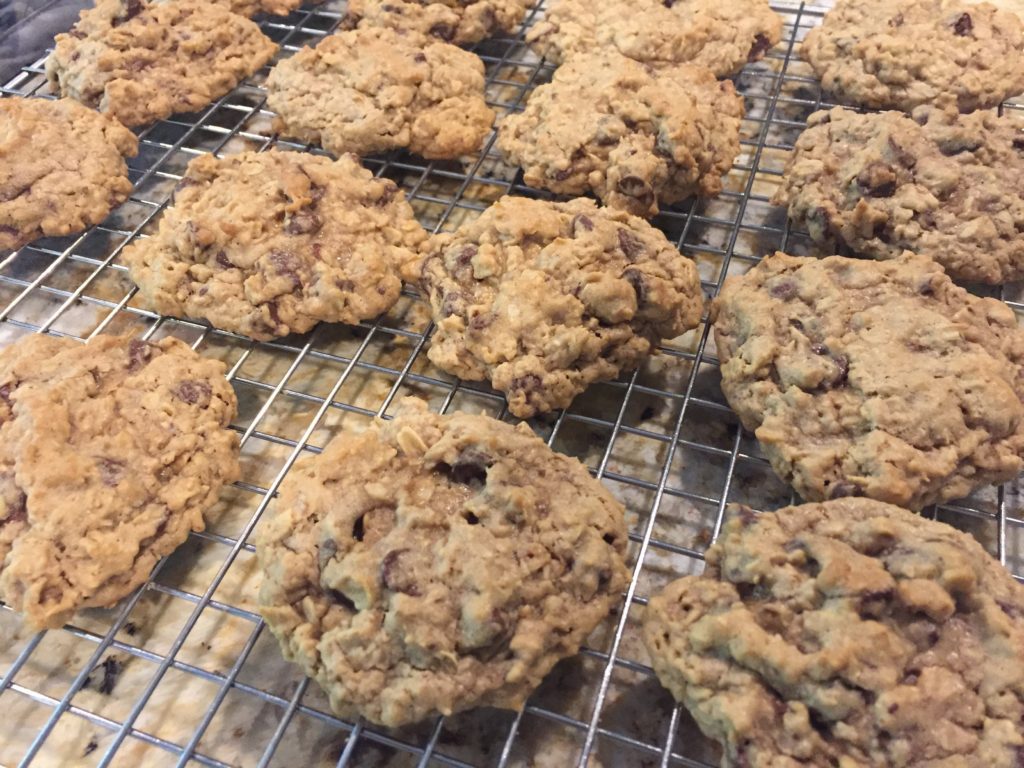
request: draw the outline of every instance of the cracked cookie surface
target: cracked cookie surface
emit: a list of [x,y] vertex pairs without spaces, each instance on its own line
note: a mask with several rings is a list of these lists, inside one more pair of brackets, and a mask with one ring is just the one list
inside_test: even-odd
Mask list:
[[182,342],[169,337],[153,343],[125,337],[98,336],[86,343],[32,334],[0,351],[0,597],[36,628],[60,627],[78,608],[111,606],[144,581],[158,560],[175,549],[194,530],[204,529],[203,513],[215,502],[222,486],[238,478],[238,439],[227,427],[236,412],[236,398],[225,377],[224,363],[202,358]]
[[494,114],[484,100],[484,64],[477,56],[452,45],[413,33],[402,33],[386,28],[364,28],[332,34],[312,48],[305,48],[276,66],[267,79],[267,103],[279,116],[277,127],[283,134],[317,144],[334,153],[353,152],[362,156],[403,147],[428,159],[454,158],[477,151],[493,124]]
[[987,3],[969,4],[954,0],[839,0],[825,17],[822,24],[808,32],[799,52],[821,79],[822,87],[843,103],[877,109],[912,110],[915,106],[953,101],[962,112],[994,107],[1009,97],[1024,92],[1024,24],[1016,14]]
[[581,54],[610,49],[641,63],[662,64],[691,63],[711,70],[718,78],[736,74],[746,63],[757,61],[781,39],[782,21],[765,0],[740,0],[732,3],[715,0],[605,0],[598,2],[583,0],[553,0],[546,7],[545,16],[527,32],[527,38],[538,54],[557,64]]
[[496,144],[511,162],[522,165],[525,184],[573,196],[592,191],[606,204],[642,216],[655,216],[661,203],[667,205],[694,195],[714,196],[722,192],[722,180],[740,151],[739,132],[744,103],[731,82],[718,82],[708,70],[684,64],[650,68],[610,50],[579,55],[557,69],[551,82],[534,89],[524,111],[504,118]]
[[857,253],[880,259],[894,258],[905,250],[926,254],[938,261],[954,279],[995,284],[1024,278],[1024,121],[982,112],[965,115],[920,106],[911,118],[899,112],[859,114],[841,108],[815,113],[798,139],[773,203],[789,206],[790,219],[807,230],[815,241],[831,250],[842,244]]
[[725,396],[747,429],[754,432],[776,472],[808,500],[860,495],[913,508],[963,497],[979,486],[1011,480],[1024,468],[1024,336],[1010,307],[995,299],[977,298],[952,283],[935,261],[912,253],[884,262],[835,257],[821,259],[792,257],[777,252],[744,275],[727,279],[711,310]]
[[968,534],[887,504],[864,499],[844,499],[757,514],[740,507],[709,551],[703,577],[683,577],[650,599],[643,620],[643,636],[659,680],[686,706],[705,734],[723,744],[722,765],[773,768],[784,766],[983,766],[1017,768],[1024,745],[1024,588]]
[[[17,248],[42,236],[60,236],[79,232],[104,220],[111,210],[126,200],[133,187],[124,158],[136,156],[138,143],[135,135],[116,121],[69,99],[52,100],[13,97],[0,100],[0,251]],[[31,146],[48,147],[49,151],[27,152]]]
[[166,210],[153,237],[133,241],[122,257],[139,289],[143,305],[163,314],[207,320],[214,326],[264,340],[309,330],[320,321],[351,323],[375,317],[393,306],[401,290],[400,272],[427,236],[397,186],[390,180],[376,179],[349,154],[336,161],[312,154],[272,150],[264,153],[246,152],[221,158],[206,154],[191,161],[171,207]]
[[280,497],[257,539],[257,554],[264,576],[259,598],[261,611],[288,659],[295,662],[326,691],[337,714],[395,726],[479,706],[518,709],[556,662],[577,652],[581,643],[618,602],[628,574],[622,559],[628,542],[623,508],[577,460],[553,452],[523,424],[516,427],[483,415],[429,413],[424,402],[406,398],[392,421],[379,422],[362,434],[337,436],[319,456],[299,461],[282,484]]
[[143,125],[179,113],[193,112],[218,99],[270,60],[278,48],[253,22],[218,5],[199,0],[148,3],[144,0],[98,0],[97,5],[84,11],[70,32],[57,35],[53,52],[46,61],[46,74],[52,86],[62,94],[114,117],[127,126]]
[[579,199],[564,204],[506,196],[453,234],[436,236],[427,245],[421,271],[420,286],[430,302],[436,328],[428,354],[431,361],[445,371],[466,380],[487,380],[507,397],[510,412],[522,418],[570,405],[574,397],[595,381],[610,379],[639,365],[663,339],[673,338],[697,326],[704,302],[696,266],[644,220]]
[[444,0],[440,2],[429,2],[425,0],[348,0],[348,15],[343,23],[347,26],[392,28],[399,31],[416,32],[459,45],[470,45],[495,35],[512,33],[523,20],[534,0]]

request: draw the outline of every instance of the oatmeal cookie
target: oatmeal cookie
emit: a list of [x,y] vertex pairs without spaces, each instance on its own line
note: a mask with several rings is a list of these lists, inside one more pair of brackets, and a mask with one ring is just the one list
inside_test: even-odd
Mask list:
[[321,145],[335,154],[350,152],[366,155],[403,147],[428,159],[454,158],[477,151],[490,130],[495,115],[484,100],[484,65],[476,55],[434,39],[384,28],[368,28],[336,33],[321,40],[314,48],[307,47],[275,66],[267,80],[267,105],[280,115],[274,127],[285,135]]
[[[104,220],[111,210],[126,200],[132,189],[124,157],[136,156],[137,138],[118,122],[68,99],[54,100],[12,97],[0,99],[0,251],[17,248],[42,236],[60,236],[79,232]],[[47,151],[30,151],[34,146]]]
[[458,45],[471,45],[491,36],[512,33],[523,20],[534,0],[440,0],[434,3],[427,0],[348,0],[348,17],[342,22],[345,27],[381,27],[427,35]]
[[125,337],[99,336],[85,343],[34,334],[0,350],[0,597],[36,629],[61,626],[78,608],[111,606],[145,581],[156,562],[183,542],[191,531],[204,529],[203,513],[216,501],[221,486],[238,478],[237,435],[226,428],[236,412],[236,400],[222,363],[200,357],[182,342],[169,337],[153,343]]
[[729,278],[711,307],[724,393],[746,428],[754,431],[775,471],[805,498],[814,501],[857,494],[915,509],[964,496],[980,485],[1011,480],[1024,468],[1024,336],[1011,309],[999,300],[975,297],[953,284],[932,259],[909,253],[883,263],[835,256],[821,259],[771,255],[745,275]]
[[54,50],[46,62],[46,74],[53,88],[130,126],[144,125],[177,113],[194,112],[222,96],[272,58],[278,47],[261,32],[255,23],[206,0],[179,0],[149,3],[145,0],[97,0],[96,6],[83,11],[71,32],[56,35]]
[[740,152],[739,131],[744,105],[730,81],[718,82],[708,70],[686,64],[649,68],[610,50],[578,55],[556,70],[552,82],[534,90],[523,113],[508,116],[501,125],[497,145],[510,161],[523,167],[525,184],[573,196],[593,191],[605,204],[641,216],[655,216],[661,203],[668,205],[693,195],[716,196],[722,189],[722,178]]
[[322,686],[338,715],[394,726],[479,706],[518,709],[556,662],[576,653],[581,643],[618,602],[628,580],[623,558],[628,541],[623,508],[577,460],[553,452],[522,423],[518,428],[483,415],[428,413],[423,401],[403,400],[396,417],[359,435],[339,435],[319,456],[301,460],[284,481],[276,508],[257,537],[257,555],[265,577],[259,597],[261,611],[286,655]]
[[975,4],[951,0],[838,0],[820,26],[809,31],[799,52],[821,79],[823,89],[843,103],[877,109],[897,109],[909,112],[918,105],[952,102],[963,112],[994,107],[1009,97],[1024,92],[1024,24],[1015,13],[984,3]]
[[1024,277],[1024,120],[982,112],[966,115],[919,106],[912,119],[897,111],[862,115],[840,108],[813,114],[798,140],[773,203],[788,205],[791,221],[807,230],[814,240],[831,250],[842,245],[859,254],[881,259],[895,258],[905,249],[926,254],[937,260],[954,279],[996,284]]
[[436,328],[428,354],[431,361],[442,369],[465,380],[487,380],[507,397],[510,412],[522,418],[570,405],[574,397],[595,381],[613,378],[638,366],[662,339],[676,337],[699,324],[703,301],[696,265],[672,246],[661,232],[627,213],[597,207],[591,200],[577,199],[563,204],[507,196],[453,234],[437,235],[428,246],[421,270],[421,288],[430,302]]
[[552,0],[547,5],[545,17],[528,31],[526,39],[540,55],[557,64],[581,54],[610,49],[641,63],[662,64],[691,63],[711,70],[718,78],[736,74],[747,63],[757,61],[781,39],[782,19],[771,10],[767,0],[734,0],[730,2],[715,0],[603,0],[599,2],[584,0]]
[[391,180],[375,179],[351,154],[335,160],[310,154],[272,150],[264,153],[247,152],[221,158],[206,153],[192,160],[170,208],[164,213],[155,236],[137,240],[125,249],[122,257],[139,289],[143,305],[162,314],[207,320],[215,327],[264,340],[309,330],[320,321],[352,323],[375,317],[392,306],[401,291],[400,271],[427,236],[397,187]]
[[878,501],[851,498],[798,506],[760,515],[739,507],[708,554],[705,575],[684,577],[650,599],[643,621],[643,636],[659,679],[690,712],[703,732],[723,745],[722,767],[777,768],[784,766],[976,766],[1017,768],[1024,744],[1024,588],[968,534]]

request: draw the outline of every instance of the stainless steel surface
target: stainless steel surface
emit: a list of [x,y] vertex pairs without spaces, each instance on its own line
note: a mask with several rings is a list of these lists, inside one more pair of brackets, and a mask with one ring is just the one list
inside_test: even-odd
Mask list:
[[[563,661],[521,713],[481,710],[394,732],[333,717],[319,691],[284,662],[254,608],[255,574],[250,536],[295,459],[342,431],[363,429],[376,414],[386,416],[395,398],[411,394],[426,398],[436,410],[484,410],[504,419],[503,399],[483,386],[457,382],[434,369],[424,357],[431,328],[422,302],[408,289],[394,311],[360,327],[322,326],[309,335],[261,344],[199,324],[164,318],[138,308],[119,255],[125,242],[151,230],[188,161],[199,153],[298,146],[276,138],[262,100],[266,69],[199,114],[168,119],[140,132],[140,155],[130,163],[135,194],[103,224],[79,236],[39,241],[0,259],[0,345],[32,331],[86,338],[104,331],[179,336],[204,354],[226,360],[239,400],[244,475],[209,516],[209,526],[156,568],[144,587],[111,611],[83,611],[64,629],[29,637],[12,611],[0,607],[0,763],[7,765],[283,765],[422,766],[710,765],[717,754],[656,682],[636,635],[638,614],[652,588],[701,567],[703,552],[721,528],[727,501],[774,509],[793,500],[720,396],[715,350],[707,326],[669,343],[641,370],[612,383],[595,385],[567,410],[531,424],[555,449],[578,456],[628,506],[633,576],[621,606],[575,660]],[[804,252],[807,243],[767,201],[803,120],[823,102],[809,68],[794,57],[794,45],[824,14],[820,6],[777,4],[786,22],[784,42],[735,80],[747,103],[742,150],[720,199],[676,206],[654,220],[697,263],[709,297],[727,275],[742,272],[771,249]],[[427,162],[400,152],[364,160],[369,169],[402,185],[426,228],[450,230],[505,193],[536,196],[491,147],[467,164]],[[1021,500],[1015,483],[927,513],[972,532],[1019,577],[1023,574]],[[521,108],[532,86],[548,79],[552,70],[524,47],[521,33],[483,43],[475,49],[487,64],[489,100],[500,115]],[[283,48],[282,57],[334,30],[344,10],[340,0],[260,23]],[[50,96],[39,60],[3,86],[3,95]],[[1021,289],[1015,285],[995,292],[1021,313]]]

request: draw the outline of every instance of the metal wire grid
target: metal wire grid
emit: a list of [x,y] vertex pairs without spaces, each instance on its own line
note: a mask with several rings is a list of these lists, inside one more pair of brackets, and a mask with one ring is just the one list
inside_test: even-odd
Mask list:
[[[395,732],[338,719],[296,671],[285,688],[263,685],[252,663],[269,634],[246,597],[219,595],[253,553],[249,538],[290,467],[303,452],[316,452],[333,433],[387,413],[396,397],[415,392],[442,412],[456,408],[485,410],[504,418],[503,398],[483,387],[454,381],[433,369],[422,355],[431,329],[415,291],[407,291],[396,309],[374,322],[351,328],[322,326],[306,336],[260,344],[192,322],[162,318],[132,305],[134,290],[117,258],[125,243],[152,227],[191,156],[293,145],[272,134],[261,88],[266,69],[196,116],[176,117],[140,132],[140,156],[130,165],[135,193],[107,222],[77,237],[41,240],[0,260],[0,342],[31,331],[85,338],[104,331],[180,336],[202,352],[225,360],[242,405],[238,423],[246,470],[225,504],[230,523],[212,526],[158,565],[144,586],[114,610],[84,612],[62,630],[18,639],[8,649],[0,689],[4,712],[31,711],[32,730],[0,737],[0,759],[23,765],[115,765],[134,760],[145,765],[267,765],[296,763],[282,754],[301,720],[328,731],[329,748],[314,755],[296,752],[303,764],[370,765],[711,765],[716,753],[657,685],[635,640],[636,616],[651,589],[683,572],[699,570],[705,548],[721,531],[727,501],[772,508],[793,498],[772,475],[751,436],[743,432],[717,389],[717,364],[708,327],[664,345],[659,361],[616,382],[596,385],[567,410],[533,425],[555,449],[578,455],[630,508],[632,578],[620,608],[575,661],[562,664],[520,713],[470,713]],[[743,147],[721,199],[684,205],[662,213],[654,222],[699,264],[707,293],[775,247],[801,253],[808,245],[768,203],[771,185],[807,115],[824,104],[815,82],[793,53],[795,43],[824,15],[821,6],[777,4],[786,21],[785,39],[763,63],[749,67],[736,81],[747,102]],[[400,153],[365,160],[370,169],[401,184],[427,228],[450,229],[504,193],[538,196],[502,166],[491,141],[470,166],[425,161]],[[1020,578],[1021,507],[1015,483],[930,513],[972,531]],[[500,114],[521,108],[532,86],[552,71],[525,48],[520,34],[489,41],[474,49],[486,61],[488,98]],[[156,692],[172,674],[203,682],[211,691],[182,738],[169,738],[143,725]],[[334,30],[342,15],[342,5],[330,3],[260,23],[286,55]],[[243,731],[246,748],[225,757],[214,735],[222,714],[246,701],[272,713],[270,729]],[[209,670],[191,646],[209,616],[243,625],[224,669]],[[83,690],[103,687],[114,655],[144,669],[140,688],[129,696],[112,681],[105,693],[123,705],[114,716],[83,702]],[[69,719],[105,735],[70,757],[53,747]],[[53,671],[43,686],[28,673],[63,642],[84,649],[74,663]],[[167,610],[146,620],[170,625],[169,643],[152,648],[134,619],[152,599]],[[40,60],[2,87],[2,94],[48,96]],[[194,584],[173,577],[174,569],[190,570],[195,552],[211,556],[213,572]],[[1018,289],[1010,286],[999,293],[1018,313],[1024,310]],[[16,627],[17,618],[0,609],[0,629]],[[463,738],[476,727],[482,734],[471,744]],[[531,11],[526,27],[543,11],[543,2]],[[177,610],[180,626],[164,618]]]

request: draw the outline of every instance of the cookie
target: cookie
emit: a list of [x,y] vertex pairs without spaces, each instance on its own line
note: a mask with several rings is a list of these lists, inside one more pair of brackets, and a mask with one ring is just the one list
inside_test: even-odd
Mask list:
[[263,153],[247,152],[221,158],[206,153],[191,161],[170,208],[164,214],[154,237],[137,240],[124,250],[123,257],[145,307],[166,315],[206,320],[215,327],[264,340],[307,331],[320,321],[354,323],[380,315],[394,304],[401,290],[400,270],[427,236],[395,183],[375,178],[351,154],[336,160],[310,154],[272,150]]
[[704,576],[682,578],[648,601],[642,631],[657,677],[690,712],[703,732],[723,745],[722,766],[765,768],[787,766],[976,766],[1017,768],[1024,744],[1024,588],[969,535],[891,505],[865,499],[842,499],[759,514],[739,507],[708,554]]
[[53,89],[115,118],[127,126],[144,125],[179,113],[194,112],[222,96],[272,58],[278,46],[260,32],[258,25],[216,4],[200,0],[149,3],[144,0],[97,0],[96,6],[84,11],[70,32],[56,35],[54,49],[46,62],[46,73]]
[[[79,232],[104,220],[111,210],[126,200],[133,187],[124,158],[136,156],[137,138],[119,123],[68,99],[53,100],[12,97],[0,99],[0,251],[17,248],[42,236],[60,236]],[[47,151],[30,151],[32,147],[46,147]]]
[[302,0],[214,0],[214,3],[226,8],[234,13],[247,17],[251,17],[257,14],[263,13],[271,15],[285,16],[300,7]]
[[0,597],[35,629],[59,627],[79,608],[111,606],[146,580],[156,562],[204,526],[203,513],[215,503],[221,486],[238,478],[238,437],[226,428],[236,413],[236,400],[221,362],[202,358],[182,342],[168,337],[157,342],[101,335],[85,343],[34,334],[0,350]]
[[686,65],[647,67],[610,50],[577,55],[556,70],[551,83],[535,88],[523,112],[508,116],[501,125],[497,145],[511,163],[521,165],[525,184],[572,196],[592,191],[606,204],[642,216],[654,216],[660,207],[695,195],[714,196],[722,192],[722,178],[740,152],[739,131],[744,105],[730,81],[718,82],[709,70]]
[[436,3],[425,0],[349,0],[347,8],[348,14],[343,22],[344,27],[380,27],[432,36],[444,41],[460,45],[471,45],[492,36],[513,32],[523,20],[534,0],[442,0]]
[[556,662],[577,652],[581,643],[618,602],[628,580],[623,558],[628,541],[623,508],[577,460],[553,452],[522,423],[517,428],[484,415],[434,415],[422,401],[406,398],[392,422],[379,422],[363,434],[337,436],[320,455],[301,460],[283,482],[276,508],[258,535],[256,549],[264,577],[259,596],[260,610],[288,658],[322,686],[337,714],[393,727],[478,706],[518,709]]
[[775,253],[745,275],[728,279],[711,310],[725,396],[747,429],[754,431],[774,470],[808,501],[860,495],[914,509],[965,496],[978,486],[1012,480],[1024,467],[1024,336],[1011,309],[1000,301],[975,297],[953,284],[933,260],[909,253],[883,263],[835,256],[819,260]]
[[969,3],[953,0],[838,0],[819,26],[809,31],[799,51],[821,80],[822,88],[842,103],[877,109],[911,110],[921,104],[954,103],[963,113],[996,106],[1009,97],[1024,92],[1024,24],[1014,12],[999,9],[988,3]]
[[558,65],[575,56],[610,49],[638,62],[657,64],[691,63],[711,70],[717,77],[727,77],[740,71],[746,63],[759,60],[781,39],[782,21],[765,0],[736,0],[730,3],[711,0],[605,0],[598,2],[583,0],[552,0],[547,5],[545,17],[528,31],[526,38],[539,55]]
[[996,284],[1024,277],[1024,121],[983,112],[960,116],[955,112],[919,106],[911,118],[897,111],[862,115],[840,108],[813,114],[798,140],[773,203],[789,206],[790,219],[831,252],[840,246],[877,259],[895,258],[905,249],[926,254],[938,261],[954,279]]
[[436,327],[427,356],[437,367],[464,380],[486,380],[507,396],[510,413],[523,418],[566,406],[594,381],[611,379],[638,366],[664,338],[673,338],[699,325],[703,299],[696,266],[648,223],[623,212],[599,207],[585,198],[559,203],[506,196],[452,234],[436,236],[429,244],[421,268],[420,290],[428,297]]
[[484,100],[484,64],[476,55],[432,38],[380,27],[339,32],[323,39],[313,48],[307,47],[275,66],[267,80],[267,105],[280,115],[274,127],[284,135],[320,145],[336,154],[348,152],[365,155],[403,147],[428,159],[453,158],[476,152],[490,130],[495,115]]

